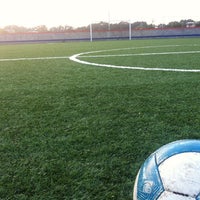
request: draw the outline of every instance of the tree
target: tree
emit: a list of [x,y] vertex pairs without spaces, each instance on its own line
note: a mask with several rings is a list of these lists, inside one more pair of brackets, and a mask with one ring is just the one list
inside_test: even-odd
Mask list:
[[177,21],[171,21],[173,22],[169,22],[167,25],[167,27],[171,28],[175,28],[182,27],[181,23]]
[[156,27],[159,28],[166,28],[168,26],[165,24],[160,24]]
[[137,29],[149,28],[148,27],[148,26],[147,22],[141,21],[137,21],[139,22],[135,22],[132,24],[132,28]]
[[29,29],[25,27],[21,26],[11,25],[4,27],[4,31],[10,33],[20,33],[27,32]]
[[180,23],[182,27],[186,27],[188,23],[195,23],[194,20],[190,19],[186,19],[188,20],[181,20]]
[[200,21],[198,21],[195,23],[196,27],[200,27]]
[[109,24],[106,22],[100,21],[102,22],[92,24],[92,26],[93,30],[98,31],[104,31],[108,30]]
[[48,32],[48,30],[46,26],[45,25],[41,25],[36,27],[35,26],[34,31],[39,32]]
[[6,31],[4,29],[0,28],[0,34],[6,33]]
[[64,32],[73,30],[73,27],[66,25],[64,26],[53,27],[48,30],[51,32]]

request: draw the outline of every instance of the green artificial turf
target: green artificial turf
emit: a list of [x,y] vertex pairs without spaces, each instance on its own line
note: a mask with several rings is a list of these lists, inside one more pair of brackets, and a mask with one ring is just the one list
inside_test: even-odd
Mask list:
[[[22,200],[58,200],[109,200],[113,199],[126,200],[131,200],[135,177],[142,163],[156,149],[169,142],[181,139],[200,139],[200,73],[148,71],[107,68],[84,65],[66,59],[36,60],[12,61],[0,62],[0,200],[7,200],[17,199]],[[77,53],[108,49],[164,45],[171,44],[182,45],[183,49],[179,46],[178,51],[192,49],[183,45],[198,44],[200,39],[172,39],[152,40],[89,42],[42,44],[0,45],[0,58],[21,58],[53,56],[70,56]],[[96,58],[81,58],[85,60],[100,63],[106,63],[133,66],[137,64],[148,67],[193,68],[200,68],[199,61],[199,54],[185,55],[165,55],[140,57]],[[116,53],[123,54],[123,52],[108,52],[105,54]],[[194,46],[194,50],[200,50],[199,46]],[[159,52],[164,50],[160,48],[155,50]]]

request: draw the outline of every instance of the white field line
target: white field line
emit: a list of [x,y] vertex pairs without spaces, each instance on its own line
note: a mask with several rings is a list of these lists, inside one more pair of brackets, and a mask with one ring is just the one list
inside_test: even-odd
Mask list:
[[[185,46],[183,45],[165,45],[161,46],[153,46],[137,47],[127,48],[115,49],[103,50],[87,52],[76,54],[69,57],[70,56],[52,57],[43,57],[23,58],[12,58],[0,59],[0,62],[19,61],[24,61],[31,60],[29,61],[36,60],[43,60],[62,59],[69,59],[73,61],[81,64],[102,67],[116,68],[125,69],[141,70],[154,71],[165,71],[184,72],[200,72],[200,70],[198,69],[186,69],[158,68],[151,68],[132,66],[121,66],[106,64],[94,63],[86,61],[81,61],[83,60],[78,59],[78,57],[102,57],[131,56],[141,56],[156,55],[160,55],[179,54],[200,53],[200,51],[195,51],[175,52],[171,52],[151,53],[147,53],[133,54],[129,54],[109,55],[96,55],[92,56],[88,55],[87,54],[107,52],[114,51],[118,51],[136,49],[140,49],[159,48],[170,47],[174,47]],[[191,44],[193,45],[184,45],[187,46],[200,46],[196,44]]]
[[40,60],[45,60],[60,59],[67,59],[70,57],[66,56],[61,56],[63,57],[40,57],[26,58],[14,58],[0,59],[0,62],[4,62],[15,61],[25,61]]
[[181,54],[195,54],[200,53],[200,51],[185,51],[183,52],[177,51],[175,52],[165,52],[145,53],[128,54],[122,54],[106,55],[92,55],[80,56],[78,57],[85,58],[102,58],[106,57],[104,58],[109,57],[121,57],[136,56],[147,56],[151,55],[149,56],[154,55],[166,55]]
[[199,44],[195,44],[183,45],[175,45],[169,44],[171,45],[164,45],[150,46],[136,47],[120,48],[112,49],[100,50],[88,52],[82,53],[81,52],[79,57],[83,57],[82,55],[92,54],[97,53],[109,52],[114,51],[119,51],[130,50],[145,49],[160,48],[173,47],[171,48],[176,47],[180,47],[185,46],[189,47],[200,46]]
[[[68,56],[64,56],[60,57],[39,57],[27,58],[29,57],[25,58],[26,57],[22,58],[4,58],[0,59],[0,62],[18,61],[26,61],[31,60],[29,61],[36,60],[44,60],[59,59],[67,59],[71,57]],[[140,47],[128,48],[118,49],[104,50],[89,52],[88,51],[88,55],[90,53],[97,53],[108,52],[112,50],[113,51],[127,50],[134,49],[142,49],[146,48],[144,49],[151,48],[157,48],[168,47],[181,46],[179,45],[166,45],[162,46],[150,46]],[[84,54],[86,54],[85,52]]]
[[[68,58],[71,60],[78,63],[86,65],[101,67],[115,68],[122,69],[142,70],[149,71],[160,71],[179,72],[200,72],[200,69],[189,69],[163,68],[151,68],[136,66],[121,66],[108,64],[104,64],[91,62],[81,60],[78,58],[85,57],[92,57],[87,54],[98,53],[113,51],[124,50],[130,49],[149,48],[156,48],[169,47],[182,46],[180,45],[166,45],[164,46],[151,46],[135,48],[130,48],[114,49],[98,51],[87,52],[76,54]],[[148,53],[148,55],[159,55],[157,54],[159,53]],[[200,51],[190,51],[190,53],[194,52],[196,53],[200,53]],[[171,52],[161,52],[160,54],[164,54],[168,53],[169,54]],[[173,54],[179,54],[182,52],[173,52]],[[186,45],[189,46],[198,46],[195,44],[193,45]],[[113,56],[121,56],[119,55],[110,55],[110,57]],[[123,54],[127,56],[129,54]],[[101,56],[106,56],[104,55],[98,55]],[[187,53],[189,52],[188,50]],[[109,56],[108,54],[107,56]]]

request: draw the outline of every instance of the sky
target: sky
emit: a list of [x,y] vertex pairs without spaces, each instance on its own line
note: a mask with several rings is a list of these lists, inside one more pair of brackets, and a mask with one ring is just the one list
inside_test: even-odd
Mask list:
[[8,25],[14,25],[23,26],[31,28],[40,25],[45,25],[48,27],[52,27],[62,25],[62,26],[67,25],[75,27],[83,26],[102,21],[109,22],[129,21],[133,22],[138,21],[145,21],[149,23],[159,24],[162,23],[167,23],[171,21],[179,21],[183,19],[192,19],[196,21],[200,21],[200,14],[199,10],[200,4],[200,0],[189,0],[191,1],[183,0],[0,0],[0,27],[4,27]]

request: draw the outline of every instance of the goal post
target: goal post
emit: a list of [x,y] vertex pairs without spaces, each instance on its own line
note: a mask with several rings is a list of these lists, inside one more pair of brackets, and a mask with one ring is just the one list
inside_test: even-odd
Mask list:
[[130,21],[110,22],[103,22],[103,21],[101,22],[91,23],[89,27],[90,27],[90,39],[91,43],[93,40],[117,40],[124,39],[131,40],[132,38],[132,28],[131,23]]
[[94,41],[93,40],[93,37],[92,32],[93,34],[92,25],[91,23],[90,26],[90,42]]
[[129,40],[132,40],[132,29],[131,22],[129,22]]

